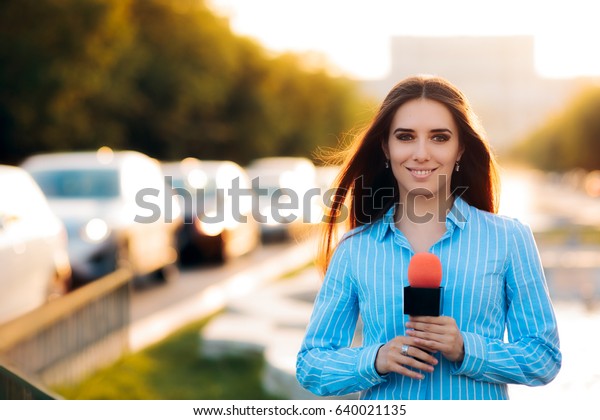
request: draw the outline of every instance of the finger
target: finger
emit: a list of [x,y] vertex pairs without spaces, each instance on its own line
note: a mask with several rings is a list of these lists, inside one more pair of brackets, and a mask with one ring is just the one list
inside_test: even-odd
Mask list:
[[421,380],[424,379],[424,375],[420,372],[414,371],[401,364],[395,364],[391,370],[392,371],[399,374],[415,379]]
[[431,365],[427,363],[425,363],[415,358],[403,356],[404,359],[402,363],[400,363],[401,365],[415,369],[422,372],[426,372],[430,373],[434,371],[434,366]]
[[430,349],[433,353],[438,352],[442,353],[446,357],[451,354],[456,354],[456,352],[460,352],[462,347],[462,343],[456,343],[452,340],[448,340],[446,336],[443,340],[437,341],[414,338],[414,342],[417,347],[424,349]]
[[412,361],[410,360],[400,359],[402,363],[407,364],[415,368],[420,369],[424,369],[430,372],[434,369],[428,369],[438,364],[438,360],[434,357],[428,352],[414,345],[410,345],[406,354],[401,354],[401,357],[412,359]]
[[414,316],[410,315],[409,317],[409,321],[420,322],[430,323],[434,323],[438,322],[436,320],[441,317],[427,316]]
[[429,352],[434,353],[441,351],[443,352],[443,350],[445,347],[444,343],[438,341],[416,338],[414,340],[415,346]]
[[421,322],[429,324],[440,325],[449,325],[455,323],[455,321],[452,317],[444,316],[409,316],[409,322]]
[[425,332],[429,332],[438,334],[442,334],[446,329],[445,325],[433,324],[425,322],[420,322],[410,321],[405,324],[407,331],[414,330]]
[[442,345],[447,344],[452,341],[452,332],[450,331],[429,332],[417,330],[407,330],[406,335],[414,339],[414,343],[419,347],[433,343],[436,343]]
[[398,355],[393,362],[391,370],[405,375],[414,378],[421,379],[425,376],[421,372],[433,372],[434,368],[431,364],[426,363],[409,355],[406,356],[402,355]]
[[438,332],[429,332],[413,329],[415,330],[411,329],[406,331],[407,336],[418,339],[429,341],[440,342],[444,342],[446,334],[442,331]]
[[[432,356],[428,349],[424,349],[416,346],[411,346],[408,351],[406,355],[417,361],[417,362],[425,364],[432,367],[438,364],[438,360]],[[420,365],[414,365],[410,365],[422,369],[424,368]]]
[[[417,338],[413,338],[413,347],[417,348],[423,352],[419,358],[423,359],[433,364],[437,363],[437,359],[435,359],[432,355],[437,353],[443,345],[440,343],[435,341],[419,339]],[[427,359],[427,356],[432,357]]]

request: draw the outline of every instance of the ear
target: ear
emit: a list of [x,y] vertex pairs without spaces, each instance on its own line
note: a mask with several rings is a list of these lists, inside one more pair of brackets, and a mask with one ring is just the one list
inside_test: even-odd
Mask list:
[[381,143],[381,146],[384,154],[387,160],[389,160],[389,151],[388,142],[385,140],[384,139]]
[[459,151],[457,158],[457,161],[459,161],[462,157],[464,153],[465,150],[464,145],[461,145]]

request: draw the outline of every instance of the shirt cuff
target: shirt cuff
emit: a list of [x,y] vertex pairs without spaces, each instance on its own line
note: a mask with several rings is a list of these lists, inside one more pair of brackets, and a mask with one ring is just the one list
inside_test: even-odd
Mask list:
[[464,357],[462,363],[454,363],[454,367],[450,370],[453,375],[464,375],[476,379],[484,374],[487,357],[487,348],[485,338],[477,334],[462,332],[464,347]]
[[381,376],[377,371],[375,367],[375,361],[379,348],[383,345],[377,344],[372,346],[364,347],[359,355],[357,370],[358,376],[366,385],[375,385],[386,381],[386,378]]

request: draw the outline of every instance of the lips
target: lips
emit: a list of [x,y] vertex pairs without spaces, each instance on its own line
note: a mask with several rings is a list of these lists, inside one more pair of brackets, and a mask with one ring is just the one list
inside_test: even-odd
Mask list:
[[411,173],[418,176],[425,176],[430,174],[434,171],[430,169],[426,170],[422,170],[410,169]]
[[423,178],[427,177],[432,173],[434,172],[436,168],[432,169],[416,168],[407,168],[411,174],[415,177],[419,178]]

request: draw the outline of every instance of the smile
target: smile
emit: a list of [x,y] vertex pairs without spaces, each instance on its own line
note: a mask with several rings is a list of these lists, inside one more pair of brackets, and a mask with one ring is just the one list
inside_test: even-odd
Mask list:
[[435,169],[415,169],[407,168],[411,173],[413,176],[418,177],[420,178],[429,176]]

